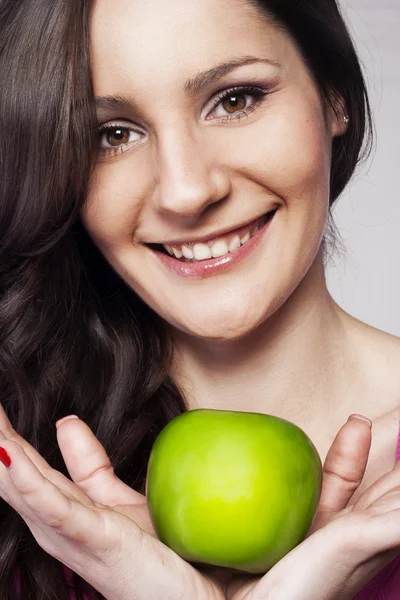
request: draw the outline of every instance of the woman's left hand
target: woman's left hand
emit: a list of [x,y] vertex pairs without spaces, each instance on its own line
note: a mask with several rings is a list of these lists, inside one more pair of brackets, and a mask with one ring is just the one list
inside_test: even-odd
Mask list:
[[400,463],[390,472],[384,475],[355,500],[354,495],[361,483],[366,469],[372,439],[370,426],[363,420],[351,419],[339,431],[327,455],[323,470],[323,483],[319,506],[313,525],[306,539],[285,556],[264,576],[240,576],[232,578],[227,593],[227,600],[351,600],[358,591],[367,584],[370,579],[400,553],[399,518],[398,514],[400,495],[399,491]]

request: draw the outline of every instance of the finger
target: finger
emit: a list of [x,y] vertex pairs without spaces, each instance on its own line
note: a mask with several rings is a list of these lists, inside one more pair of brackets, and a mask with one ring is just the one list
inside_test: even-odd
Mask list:
[[320,501],[318,511],[338,512],[346,507],[352,496],[361,483],[366,469],[372,440],[370,421],[357,418],[350,418],[347,422],[342,426],[335,438],[326,458],[323,469],[323,480]]
[[22,437],[15,431],[4,410],[3,406],[0,403],[0,431],[6,439],[19,443],[31,460],[42,472],[46,470],[51,468],[42,456]]
[[[7,465],[7,468],[0,466],[0,495],[8,504],[12,505],[11,498],[17,496],[18,492],[13,482],[9,472],[8,465],[8,458],[9,460],[8,452],[5,456],[3,450],[4,446],[4,442],[8,440],[0,431],[0,461],[3,465]],[[22,500],[18,510],[21,516],[24,514],[28,514],[28,509]]]
[[398,461],[392,471],[385,474],[381,477],[362,493],[352,508],[357,511],[366,509],[383,497],[391,492],[398,491],[400,486],[400,461]]
[[69,473],[73,481],[94,501],[109,506],[128,504],[146,504],[146,497],[134,490],[117,478],[106,451],[86,423],[72,415],[64,419],[60,420],[57,425],[57,437],[59,446]]
[[[182,597],[187,591],[187,597],[193,598],[205,585],[197,571],[163,544],[142,532],[140,528],[127,518],[110,509],[85,506],[66,496],[42,475],[18,443],[6,440],[0,444],[10,457],[11,463],[6,473],[14,483],[15,491],[7,489],[8,501],[21,515],[43,549],[83,577],[107,598],[114,598],[117,589],[123,592],[130,586],[138,599],[163,597],[164,590],[172,590],[176,597]],[[0,489],[7,488],[7,478],[3,477],[5,468],[0,465]],[[217,596],[207,589],[207,597]]]
[[103,543],[101,533],[101,520],[89,498],[86,506],[59,490],[54,484],[43,476],[18,443],[6,440],[1,442],[1,446],[11,459],[11,463],[7,470],[8,475],[14,486],[8,486],[5,478],[1,477],[1,494],[6,500],[22,517],[29,524],[44,525],[54,530],[63,537],[84,543],[90,540],[92,545],[96,540],[100,547]]
[[[66,427],[68,422],[60,419],[57,433],[60,449],[70,475],[72,479],[93,501],[110,506],[116,505],[146,503],[146,498],[119,480],[115,475],[108,457],[104,449],[86,424],[76,418],[80,425],[76,427]],[[0,430],[7,439],[19,443],[31,460],[46,478],[50,479],[65,491],[69,491],[68,480],[62,481],[63,476],[52,469],[41,455],[23,438],[14,430],[1,404],[0,405]]]
[[41,473],[45,477],[55,485],[62,491],[73,496],[82,503],[87,503],[87,496],[84,491],[78,488],[60,472],[53,469],[37,451],[13,429],[4,411],[0,404],[0,420],[3,430],[0,430],[0,441],[7,440],[12,441],[20,445],[26,454]]

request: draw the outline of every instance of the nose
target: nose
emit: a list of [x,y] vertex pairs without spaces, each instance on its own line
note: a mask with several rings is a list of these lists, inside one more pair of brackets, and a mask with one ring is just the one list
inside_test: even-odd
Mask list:
[[154,196],[154,201],[158,209],[166,215],[187,220],[196,219],[210,206],[223,200],[230,194],[231,183],[227,173],[220,166],[215,152],[206,141],[201,133],[192,131],[186,126],[166,133],[159,139],[158,150],[158,183]]

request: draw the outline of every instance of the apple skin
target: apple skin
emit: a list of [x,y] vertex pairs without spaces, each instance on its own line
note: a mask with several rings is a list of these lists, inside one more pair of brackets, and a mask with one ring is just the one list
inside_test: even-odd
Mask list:
[[266,414],[208,409],[198,409],[183,413],[168,423],[157,437],[150,454],[146,483],[146,493],[150,515],[158,538],[189,563],[212,565],[255,574],[265,573],[286,554],[305,538],[312,524],[320,497],[322,482],[322,464],[316,448],[304,432],[291,422]]

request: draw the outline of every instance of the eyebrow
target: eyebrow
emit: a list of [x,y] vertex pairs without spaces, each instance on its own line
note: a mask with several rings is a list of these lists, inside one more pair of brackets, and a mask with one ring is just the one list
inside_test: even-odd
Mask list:
[[208,70],[198,73],[194,77],[187,80],[184,86],[185,92],[189,95],[197,93],[202,88],[208,86],[237,68],[247,65],[257,63],[265,63],[279,68],[281,65],[278,61],[270,59],[248,56],[244,56],[239,58],[224,62]]
[[[217,81],[237,68],[256,63],[263,63],[275,67],[281,67],[281,62],[271,59],[249,56],[243,56],[236,59],[226,61],[210,69],[198,73],[194,76],[186,81],[184,85],[184,90],[187,95],[194,95],[199,92],[202,88],[206,87]],[[132,97],[123,94],[121,95],[104,96],[95,98],[96,109],[109,110],[131,109],[137,105]]]

